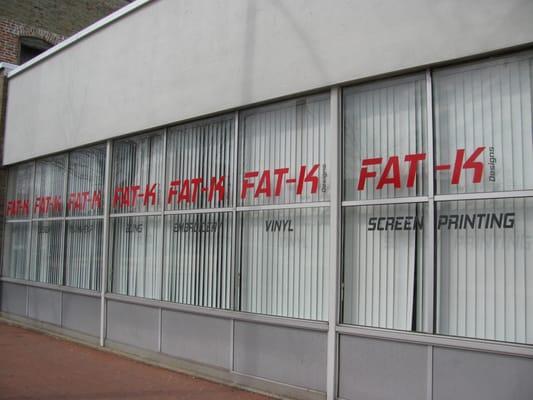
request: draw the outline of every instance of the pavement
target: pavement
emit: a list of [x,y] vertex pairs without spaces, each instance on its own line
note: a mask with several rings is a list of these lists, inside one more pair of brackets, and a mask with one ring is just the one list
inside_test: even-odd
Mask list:
[[92,348],[51,336],[0,322],[0,400],[59,400],[76,399],[105,400],[109,399],[158,400],[176,399],[197,400],[203,399],[267,400],[269,397],[227,386],[173,371],[149,365],[112,353]]

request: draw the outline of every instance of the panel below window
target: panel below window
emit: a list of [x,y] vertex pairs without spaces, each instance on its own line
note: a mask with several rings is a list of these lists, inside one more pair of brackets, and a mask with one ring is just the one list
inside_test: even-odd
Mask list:
[[402,330],[419,330],[422,324],[422,306],[423,271],[425,249],[424,230],[428,230],[424,204],[398,204],[391,205],[360,207],[351,207],[344,209],[344,292],[343,323]]
[[531,228],[533,221],[533,199],[499,199],[492,200],[444,202],[437,205],[437,254],[438,276],[436,297],[437,303],[437,333],[443,334],[522,343],[533,343],[533,235]]
[[258,211],[243,212],[239,216],[238,234],[240,246],[241,282],[240,305],[242,311],[298,318],[321,320],[327,320],[327,289],[329,257],[329,208],[302,208],[297,209]]

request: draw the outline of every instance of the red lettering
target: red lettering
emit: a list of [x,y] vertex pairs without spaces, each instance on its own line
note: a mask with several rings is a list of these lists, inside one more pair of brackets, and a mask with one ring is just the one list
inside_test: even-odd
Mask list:
[[262,193],[268,197],[272,196],[271,187],[270,170],[265,170],[262,174],[259,181],[257,190],[255,191],[254,198],[258,198]]
[[180,192],[178,198],[178,202],[184,201],[188,203],[190,202],[190,184],[188,179],[187,179],[183,181]]
[[458,149],[456,153],[456,157],[452,174],[451,184],[459,184],[461,175],[461,171],[464,169],[474,169],[474,175],[472,181],[474,183],[480,183],[483,175],[484,166],[483,162],[479,161],[474,161],[484,152],[485,147],[478,147],[467,160],[463,163],[465,155],[465,149]]
[[[378,190],[382,189],[384,185],[393,184],[395,188],[400,188],[401,186],[400,173],[399,160],[398,156],[393,156],[389,158],[389,159],[385,167],[377,186]],[[392,169],[392,176],[389,177],[389,173]]]
[[274,169],[275,181],[275,196],[280,196],[281,194],[281,189],[283,181],[283,176],[287,174],[288,174],[289,170],[288,168],[280,168],[278,169]]
[[304,183],[311,183],[311,189],[310,193],[316,193],[318,190],[319,179],[317,175],[318,170],[321,164],[314,164],[306,175],[306,166],[304,165],[300,167],[300,171],[299,173],[296,193],[299,195],[302,194],[303,190]]
[[173,201],[173,200],[178,193],[177,187],[180,185],[180,180],[175,180],[170,182],[170,185],[167,196],[167,204],[171,204]]
[[192,190],[192,197],[191,201],[194,202],[196,202],[199,188],[203,181],[203,178],[193,178],[192,180],[191,178]]
[[383,159],[380,157],[376,158],[371,158],[362,160],[362,167],[360,173],[357,190],[364,190],[366,181],[367,179],[372,177],[376,177],[376,171],[368,171],[368,166],[373,165],[377,165],[381,164]]
[[144,201],[143,203],[146,207],[150,201],[151,206],[156,204],[156,190],[157,184],[153,183],[155,184],[147,184],[145,190],[144,197]]
[[246,198],[248,189],[250,189],[254,187],[253,183],[249,181],[249,179],[257,177],[259,175],[258,171],[250,171],[244,173],[244,177],[242,183],[241,195],[241,199],[245,199]]
[[408,177],[407,182],[407,186],[408,188],[413,187],[415,182],[417,170],[418,168],[418,163],[426,159],[426,154],[424,153],[419,153],[417,154],[410,154],[405,156],[405,161],[409,163]]
[[218,192],[218,200],[221,201],[224,199],[225,190],[224,185],[224,181],[225,177],[221,176],[218,181],[216,177],[211,177],[208,196],[208,201],[210,202],[213,200],[215,191],[217,194]]

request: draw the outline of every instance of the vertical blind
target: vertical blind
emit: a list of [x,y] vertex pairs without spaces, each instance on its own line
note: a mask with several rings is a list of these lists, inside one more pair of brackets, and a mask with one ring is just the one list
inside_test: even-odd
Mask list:
[[[167,210],[176,210],[180,209],[226,207],[232,206],[235,189],[232,181],[233,177],[232,164],[234,157],[234,116],[222,117],[170,128],[167,138],[167,153],[166,157],[167,167],[166,173],[167,177],[167,194],[170,182],[174,183],[172,189],[176,192],[165,200]],[[195,190],[195,182],[201,181],[199,188]],[[223,186],[223,193],[218,189]]]
[[209,213],[207,214],[188,214],[170,215],[165,217],[165,242],[163,276],[163,300],[201,306],[229,309],[233,308],[234,270],[232,223],[232,213]]
[[31,244],[31,260],[29,274],[29,280],[54,284],[62,284],[63,278],[63,241],[64,235],[63,231],[64,221],[32,221]]
[[162,242],[161,231],[161,218],[157,216],[140,216],[138,217],[118,217],[112,219],[111,244],[113,250],[110,287],[113,293],[157,299],[161,299],[161,280],[162,276],[161,263],[161,246]]
[[[106,149],[104,145],[77,150],[69,154],[68,195],[76,194],[80,194],[79,203],[74,203],[67,211],[67,216],[87,216],[102,215],[103,211],[103,204]],[[100,196],[100,203],[96,196]],[[87,203],[82,205],[83,200]],[[75,196],[72,200],[76,199]]]
[[241,272],[241,310],[250,312],[299,318],[327,320],[327,291],[329,251],[329,208],[300,208],[298,209],[242,212],[239,216],[239,233]]
[[[427,170],[426,163],[420,162],[414,185],[409,188],[407,182],[409,171],[409,164],[403,161],[406,155],[426,152],[427,121],[426,110],[426,83],[424,77],[415,76],[406,78],[392,80],[377,84],[364,85],[347,89],[344,93],[344,166],[343,170],[344,174],[344,200],[367,200],[400,197],[410,197],[425,194]],[[385,184],[382,189],[376,189],[380,176],[384,173],[387,160],[392,156],[397,156],[399,160],[399,171],[402,184],[400,188]],[[359,179],[363,159],[382,158],[382,163],[368,167],[369,171],[376,171],[376,176],[365,181],[364,189],[358,191]],[[392,176],[394,171],[390,170],[388,176]]]
[[67,225],[66,248],[65,271],[65,285],[80,288],[98,291],[100,287],[101,280],[100,275],[102,267],[102,236],[103,222],[101,219],[95,220],[82,219],[80,220],[68,220]]
[[[7,190],[7,201],[30,201],[30,197],[32,191],[34,163],[28,163],[22,164],[9,168]],[[15,219],[29,219],[30,209],[24,210],[23,206],[21,208],[17,207],[18,211],[13,215],[7,215],[6,220]]]
[[5,237],[3,251],[3,273],[6,277],[21,279],[29,279],[27,268],[28,254],[28,245],[30,230],[30,222],[24,222],[20,223],[12,222],[5,225]]
[[[328,135],[330,123],[329,96],[317,96],[246,111],[241,118],[240,147],[240,169],[239,182],[242,182],[244,171],[255,171],[259,173],[254,182],[258,185],[262,174],[266,170],[270,171],[272,196],[260,196],[255,199],[253,190],[249,192],[245,199],[241,198],[240,205],[281,204],[316,201],[329,201],[329,196],[327,176]],[[298,178],[303,166],[308,174],[313,166],[319,164],[316,174],[320,180],[317,192],[312,194],[308,184],[304,189],[301,194],[297,194]],[[274,195],[275,190],[274,169],[288,168],[287,174],[283,178],[283,183],[279,197]],[[287,179],[294,179],[293,183],[287,182]]]
[[[439,203],[437,211],[439,215],[461,214],[476,215],[484,215],[495,213],[499,220],[501,213],[514,213],[514,227],[501,227],[495,223],[492,217],[485,217],[481,220],[481,229],[449,229],[443,226],[437,232],[437,257],[438,275],[437,298],[437,333],[523,343],[533,343],[533,271],[530,266],[533,255],[533,234],[530,228],[533,223],[533,199],[507,199],[470,201],[456,201]],[[511,225],[508,219],[507,226]]]
[[[154,211],[159,210],[161,205],[160,201],[163,188],[162,176],[164,161],[164,148],[163,137],[162,133],[136,136],[114,142],[113,153],[111,204],[113,213],[124,213]],[[146,194],[147,188],[151,189],[155,184],[156,199],[155,203],[150,196],[135,198],[135,204],[133,204],[133,195],[129,192],[117,190],[117,189],[135,186],[140,186],[139,193]],[[126,196],[130,202],[114,202],[115,195]]]
[[[35,170],[34,195],[32,200],[34,203],[34,217],[44,218],[47,217],[59,217],[63,216],[65,199],[65,179],[67,158],[66,154],[50,157],[37,161]],[[44,207],[37,207],[38,204]],[[50,200],[45,198],[51,198]]]
[[[471,156],[478,147],[486,147],[476,160],[484,163],[484,170],[481,182],[473,183],[475,169],[462,169],[459,184],[451,184],[451,172],[437,172],[437,192],[444,194],[453,193],[482,192],[533,189],[533,136],[532,131],[533,58],[530,54],[526,56],[517,56],[460,68],[448,68],[434,73],[434,100],[436,143],[436,164],[455,164],[458,149],[465,149],[464,161]],[[494,165],[493,176],[490,169]]]
[[[344,305],[343,320],[346,323],[394,329],[408,330],[417,329],[417,307],[415,296],[422,293],[421,271],[423,264],[424,243],[423,238],[424,216],[423,207],[415,204],[401,204],[397,205],[350,207],[344,209]],[[391,219],[396,227],[401,227],[406,229],[391,229]]]

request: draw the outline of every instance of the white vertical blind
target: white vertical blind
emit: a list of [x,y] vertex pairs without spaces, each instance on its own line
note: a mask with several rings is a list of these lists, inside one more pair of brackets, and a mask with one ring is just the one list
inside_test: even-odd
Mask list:
[[5,234],[3,252],[3,275],[7,277],[21,279],[29,279],[27,268],[28,245],[30,230],[30,222],[17,223],[13,222],[5,224]]
[[409,330],[416,328],[415,309],[416,311],[415,295],[422,292],[421,274],[424,248],[423,234],[424,218],[423,207],[415,204],[400,204],[396,205],[349,207],[344,209],[344,307],[343,320],[346,323],[394,329]]
[[100,288],[102,261],[102,235],[103,219],[94,220],[82,219],[80,220],[68,220],[67,225],[66,248],[65,271],[65,285],[80,288],[98,291]]
[[60,217],[64,215],[65,199],[65,180],[67,157],[66,153],[56,156],[50,157],[36,161],[35,178],[34,182],[35,186],[33,200],[33,218]]
[[[111,209],[113,213],[127,213],[153,211],[160,210],[163,190],[162,174],[164,163],[164,151],[163,135],[159,132],[142,135],[116,141],[113,146],[112,178],[111,201]],[[130,189],[134,186],[139,186],[138,194],[145,195],[136,197]],[[128,200],[115,202],[115,194]],[[154,187],[156,200],[154,205],[151,191]],[[129,190],[116,191],[120,188],[130,188]]]
[[161,231],[160,226],[162,222],[160,217],[138,216],[140,217],[118,217],[112,219],[111,242],[113,250],[110,287],[114,293],[156,299],[161,299],[161,280],[162,276],[161,263]]
[[[475,228],[470,225],[460,230],[443,223],[437,231],[437,255],[438,271],[437,298],[437,333],[523,343],[533,343],[533,273],[531,260],[533,259],[533,235],[531,228],[533,221],[533,199],[520,199],[510,199],[444,202],[438,204],[438,216],[460,215],[465,214],[476,217]],[[501,219],[501,213],[514,213],[514,223],[512,227],[500,227],[494,223],[492,218],[485,215],[495,213],[497,219]]]
[[233,242],[231,213],[210,213],[206,214],[184,214],[165,216],[165,243],[163,273],[163,300],[201,306],[229,309],[233,308],[234,282],[234,258],[232,252]]
[[[240,159],[239,182],[242,182],[244,172],[257,171],[259,175],[250,180],[258,187],[264,171],[269,170],[272,196],[261,195],[254,199],[254,189],[248,189],[246,199],[240,199],[240,205],[281,204],[329,200],[329,196],[327,176],[328,134],[330,123],[329,96],[321,95],[277,104],[245,111],[242,114],[240,125]],[[315,174],[319,179],[318,190],[313,194],[311,184],[304,184],[302,193],[298,194],[298,179],[304,165],[306,174],[312,171],[312,166],[319,165]],[[274,169],[288,168],[288,172],[283,175],[280,196],[275,196],[275,182]],[[238,192],[243,192],[241,184]],[[292,183],[286,179],[295,179]]]
[[32,221],[31,246],[31,259],[29,275],[29,279],[33,281],[55,284],[59,285],[63,283],[63,257],[64,221]]
[[[427,161],[419,162],[415,182],[411,188],[407,187],[410,164],[404,161],[407,154],[426,153],[427,122],[426,109],[426,84],[424,76],[422,75],[354,87],[345,90],[343,110],[344,120],[344,180],[343,184],[344,200],[366,200],[423,195],[426,191]],[[401,187],[397,188],[390,184],[384,185],[382,189],[376,189],[390,156],[398,156]],[[364,189],[358,190],[359,179],[363,159],[382,158],[382,162],[378,165],[368,166],[368,171],[376,172],[376,176],[365,180]],[[387,176],[392,176],[394,171],[390,170]]]
[[239,234],[241,270],[241,310],[258,313],[308,319],[327,320],[327,284],[328,278],[327,267],[329,258],[329,208],[301,208],[296,209],[241,212],[239,216]]
[[[436,165],[448,164],[454,167],[458,149],[465,149],[464,162],[468,159],[478,147],[485,147],[484,151],[474,160],[483,162],[484,166],[481,182],[473,183],[474,169],[461,169],[459,184],[451,184],[452,170],[436,172],[437,194],[533,189],[533,129],[532,125],[533,63],[533,55],[529,53],[525,55],[516,56],[460,67],[448,68],[434,73],[434,102],[436,145]],[[494,174],[491,179],[491,158],[494,166]]]
[[[7,190],[6,209],[10,207],[7,202],[14,201],[21,201],[16,208],[16,212],[12,211],[6,215],[6,220],[15,219],[28,219],[30,215],[31,199],[30,200],[33,182],[33,177],[34,163],[32,162],[11,167],[9,168]],[[27,208],[25,208],[22,202],[26,202]],[[16,215],[11,215],[12,213]]]
[[[199,121],[191,124],[181,125],[170,128],[167,138],[166,172],[167,178],[167,197],[165,201],[167,210],[225,207],[231,206],[234,194],[234,190],[232,165],[234,156],[234,115]],[[172,196],[168,197],[168,189],[173,181]],[[196,190],[196,183],[201,180]],[[223,186],[223,194],[219,189]]]
[[[103,197],[106,150],[105,144],[73,151],[69,154],[68,193],[67,201],[71,202],[71,207],[67,207],[67,216],[85,216],[102,215],[104,198]],[[72,196],[77,194],[79,196]]]

